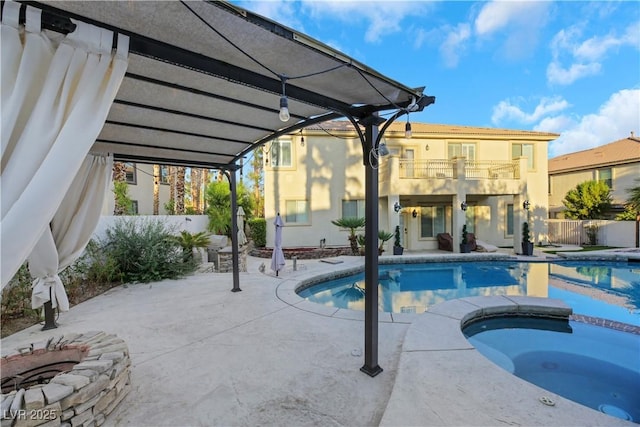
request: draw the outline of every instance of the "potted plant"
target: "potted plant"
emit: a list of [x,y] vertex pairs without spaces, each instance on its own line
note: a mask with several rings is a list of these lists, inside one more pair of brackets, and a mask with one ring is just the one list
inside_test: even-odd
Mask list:
[[339,227],[344,228],[348,228],[350,232],[348,239],[350,244],[352,255],[359,255],[358,244],[358,238],[355,233],[355,230],[364,227],[365,223],[365,218],[347,217],[336,220],[332,220],[331,223]]
[[460,252],[463,253],[470,253],[470,246],[468,242],[467,235],[467,228],[466,224],[464,224],[462,230],[462,237],[460,245]]
[[399,225],[395,227],[394,240],[393,254],[396,255],[402,255],[403,253],[403,247],[401,246],[400,237],[400,229]]
[[379,230],[378,234],[378,238],[380,242],[379,245],[378,250],[378,254],[381,255],[384,251],[383,246],[385,242],[393,238],[394,235],[391,233],[383,230]]
[[528,222],[524,222],[522,228],[522,255],[525,255],[529,256],[533,255],[533,242],[531,242],[530,231]]

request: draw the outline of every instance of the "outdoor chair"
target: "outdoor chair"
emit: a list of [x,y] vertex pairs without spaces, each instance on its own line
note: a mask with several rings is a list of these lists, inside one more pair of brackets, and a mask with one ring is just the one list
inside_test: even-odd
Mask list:
[[438,249],[441,250],[453,252],[453,241],[452,236],[448,233],[440,233],[437,235],[438,245]]

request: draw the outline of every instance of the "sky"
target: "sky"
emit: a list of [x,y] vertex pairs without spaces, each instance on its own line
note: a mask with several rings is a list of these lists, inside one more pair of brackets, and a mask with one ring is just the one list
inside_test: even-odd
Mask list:
[[410,87],[426,87],[424,94],[436,96],[436,103],[411,116],[411,121],[549,132],[561,134],[549,147],[549,157],[591,148],[629,137],[632,131],[640,137],[640,1],[493,1],[479,2],[445,1],[393,1],[271,0],[267,1],[232,1],[237,5],[306,34],[350,56],[390,78]]

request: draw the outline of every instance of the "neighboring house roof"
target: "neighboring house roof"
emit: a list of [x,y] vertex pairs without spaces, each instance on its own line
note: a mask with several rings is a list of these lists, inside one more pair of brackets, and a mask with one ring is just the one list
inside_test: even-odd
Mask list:
[[617,165],[636,162],[640,162],[640,138],[632,136],[614,142],[590,149],[566,154],[549,159],[548,168],[548,173],[560,173],[613,165]]
[[[411,122],[413,135],[419,134],[443,137],[449,136],[475,138],[506,137],[518,139],[529,139],[547,141],[553,140],[559,137],[559,134],[544,132],[480,127],[446,124],[438,124]],[[353,130],[352,124],[348,121],[341,121],[336,120],[325,122],[307,127],[306,131],[349,131]],[[389,126],[386,132],[405,132],[405,125],[406,121],[403,117]]]

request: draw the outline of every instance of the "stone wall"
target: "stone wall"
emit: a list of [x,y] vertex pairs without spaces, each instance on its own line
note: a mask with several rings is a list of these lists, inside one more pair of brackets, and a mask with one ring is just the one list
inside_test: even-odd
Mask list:
[[[344,255],[351,255],[351,251],[350,247],[332,247],[328,248],[283,248],[283,253],[286,259],[291,259],[295,256],[299,260],[329,258]],[[251,256],[263,258],[271,258],[273,250],[272,248],[256,248],[251,251]]]
[[68,371],[56,375],[45,384],[38,384],[12,391],[2,396],[2,426],[22,427],[41,426],[45,427],[56,426],[72,427],[81,426],[100,426],[105,422],[106,418],[124,398],[130,390],[130,359],[127,345],[122,339],[104,332],[89,332],[82,334],[70,334],[51,338],[46,341],[29,344],[0,359],[4,384],[6,372],[11,372],[39,363],[33,360],[42,355],[45,362],[55,359],[55,352],[80,353],[81,360]]
[[[233,271],[232,252],[231,245],[221,249],[217,253],[217,272],[224,273]],[[247,272],[247,255],[249,251],[248,246],[245,245],[239,248],[239,272]]]

